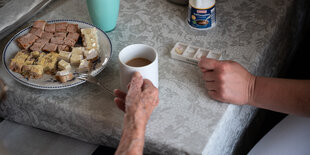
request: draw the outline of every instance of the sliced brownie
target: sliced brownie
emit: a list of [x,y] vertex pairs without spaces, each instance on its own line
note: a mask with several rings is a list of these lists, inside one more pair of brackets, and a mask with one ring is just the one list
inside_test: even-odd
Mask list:
[[51,23],[53,24],[46,24],[45,29],[46,32],[49,32],[54,33],[55,31],[55,23]]
[[68,24],[67,22],[62,22],[60,23],[56,23],[55,26],[55,31],[58,32],[67,32],[67,28]]
[[53,33],[47,32],[43,32],[43,33],[41,37],[42,39],[46,39],[49,40],[53,37]]
[[78,24],[68,24],[67,28],[67,32],[78,32]]
[[38,40],[38,37],[31,33],[27,33],[27,34],[22,36],[17,39],[18,46],[22,49],[28,49],[36,40],[37,38]]
[[41,30],[44,30],[46,25],[46,21],[40,20],[38,20],[33,23],[33,28],[37,28]]
[[45,45],[42,50],[48,52],[52,52],[57,50],[57,45],[52,43],[49,43],[45,44]]
[[41,37],[44,31],[38,28],[32,28],[29,33],[31,33],[39,37]]

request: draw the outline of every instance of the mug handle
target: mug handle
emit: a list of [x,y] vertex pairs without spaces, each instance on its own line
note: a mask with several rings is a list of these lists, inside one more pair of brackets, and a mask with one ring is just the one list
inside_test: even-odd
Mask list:
[[0,101],[5,98],[7,90],[8,90],[8,88],[2,79],[0,77]]

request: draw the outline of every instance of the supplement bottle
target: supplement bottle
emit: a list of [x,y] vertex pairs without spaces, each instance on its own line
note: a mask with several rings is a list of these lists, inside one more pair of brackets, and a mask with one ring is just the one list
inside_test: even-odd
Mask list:
[[188,17],[187,21],[190,26],[195,29],[202,30],[208,29],[214,27],[216,24],[216,17],[215,4],[215,0],[189,0],[188,13]]

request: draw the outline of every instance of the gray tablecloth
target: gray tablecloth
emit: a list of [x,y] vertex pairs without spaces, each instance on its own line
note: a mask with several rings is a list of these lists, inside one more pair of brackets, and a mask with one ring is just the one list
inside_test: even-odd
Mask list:
[[[121,49],[128,45],[136,43],[143,43],[154,47],[159,52],[159,79],[160,103],[152,115],[147,127],[145,152],[157,154],[199,154],[203,152],[207,154],[231,154],[238,140],[254,116],[256,111],[255,107],[229,105],[225,103],[220,103],[209,98],[204,88],[204,82],[197,66],[181,62],[170,58],[170,51],[176,42],[180,41],[201,47],[222,52],[223,58],[239,62],[251,72],[257,75],[275,76],[290,58],[293,41],[297,38],[299,18],[295,6],[303,1],[283,0],[218,0],[216,5],[217,13],[217,27],[207,31],[199,31],[191,29],[185,21],[187,16],[187,7],[176,5],[164,0],[121,0],[120,12],[116,29],[108,34],[113,44],[113,56],[107,67],[97,77],[111,89],[119,87],[118,54]],[[99,87],[86,83],[76,87],[68,89],[53,91],[33,89],[22,85],[12,79],[1,66],[0,70],[1,76],[10,87],[7,98],[0,106],[1,116],[9,120],[59,133],[93,143],[116,147],[120,138],[123,119],[123,113],[117,109],[110,96],[105,94]],[[85,1],[66,0],[62,1],[58,0],[54,2],[23,26],[23,28],[37,19],[49,20],[56,19],[73,19],[90,22]],[[1,41],[0,47],[2,48],[11,36],[19,30],[17,30]]]

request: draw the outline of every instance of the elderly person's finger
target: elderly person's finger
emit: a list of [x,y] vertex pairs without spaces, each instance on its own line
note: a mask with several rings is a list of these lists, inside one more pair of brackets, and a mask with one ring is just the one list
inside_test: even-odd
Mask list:
[[132,77],[130,84],[130,87],[128,91],[128,95],[133,94],[131,93],[136,94],[141,92],[141,88],[143,83],[143,79],[140,73],[139,72],[135,72]]
[[114,91],[114,95],[119,98],[125,99],[127,94],[118,89],[115,89]]
[[219,62],[218,60],[214,59],[213,59],[202,57],[198,64],[198,65],[201,69],[202,71],[213,70],[214,70]]
[[125,101],[121,98],[116,97],[115,99],[114,97],[114,101],[115,103],[118,107],[118,108],[124,112],[125,112]]
[[155,87],[151,81],[147,79],[145,79],[143,80],[142,91],[143,91],[149,88],[155,88]]

